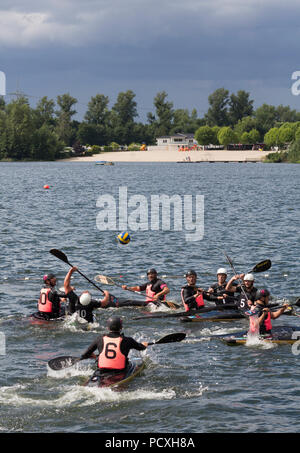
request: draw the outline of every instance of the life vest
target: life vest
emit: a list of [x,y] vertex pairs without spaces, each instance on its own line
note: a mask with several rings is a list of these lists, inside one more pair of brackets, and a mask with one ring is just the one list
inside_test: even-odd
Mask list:
[[[204,306],[204,304],[203,295],[201,294],[195,298],[195,303],[196,301],[197,308]],[[185,301],[183,297],[183,293],[184,287],[181,291],[181,297],[183,305],[184,305],[185,311],[190,311],[190,309],[188,305]]]
[[120,349],[121,343],[123,339],[121,336],[116,338],[112,338],[108,336],[103,336],[103,347],[102,351],[99,355],[98,360],[98,367],[101,369],[114,369],[121,370],[125,368],[126,364],[126,356],[122,353]]
[[[268,331],[271,331],[272,327],[271,318],[271,313],[269,312],[268,311],[267,315],[263,321],[260,327],[260,333],[262,334]],[[260,311],[258,315],[259,317],[262,315],[263,311],[262,311],[264,307],[260,306],[259,305],[259,309]]]
[[266,331],[270,331],[272,328],[271,318],[271,314],[272,313],[268,312],[267,316],[264,320],[264,328]]
[[49,293],[51,290],[51,288],[42,288],[40,292],[40,296],[38,304],[38,310],[41,312],[47,313],[51,313],[52,311],[52,303],[49,299],[48,297]]
[[[146,289],[146,302],[150,302],[153,301],[154,296],[157,294],[156,292],[152,290],[152,285],[154,284],[150,282],[147,286]],[[159,300],[165,300],[166,298],[165,294],[163,297],[164,298]]]

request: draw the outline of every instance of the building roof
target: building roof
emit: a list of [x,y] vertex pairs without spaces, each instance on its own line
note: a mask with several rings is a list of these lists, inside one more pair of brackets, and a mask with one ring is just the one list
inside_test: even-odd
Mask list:
[[166,138],[178,137],[179,138],[194,138],[194,134],[190,133],[185,134],[181,133],[176,133],[176,134],[164,136],[157,137],[157,139]]

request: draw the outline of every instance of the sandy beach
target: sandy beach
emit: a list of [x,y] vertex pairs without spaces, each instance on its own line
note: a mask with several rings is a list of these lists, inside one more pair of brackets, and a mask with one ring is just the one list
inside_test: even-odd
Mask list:
[[222,150],[212,151],[208,150],[200,151],[191,151],[183,152],[179,151],[155,150],[149,151],[128,151],[104,153],[86,157],[76,157],[68,159],[64,159],[63,161],[74,162],[95,162],[99,161],[120,162],[185,162],[187,158],[192,162],[260,162],[270,152],[247,150],[249,151],[228,151]]

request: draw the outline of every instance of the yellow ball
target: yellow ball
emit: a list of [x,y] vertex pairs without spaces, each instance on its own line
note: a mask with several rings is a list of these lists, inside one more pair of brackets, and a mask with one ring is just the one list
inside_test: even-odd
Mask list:
[[130,236],[128,232],[124,232],[120,233],[117,237],[118,241],[122,244],[125,245],[129,243],[130,241]]

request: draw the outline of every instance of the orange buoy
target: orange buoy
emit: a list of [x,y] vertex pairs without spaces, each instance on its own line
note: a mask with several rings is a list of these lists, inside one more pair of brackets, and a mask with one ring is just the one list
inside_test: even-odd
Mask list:
[[50,186],[48,185],[44,185],[44,189],[50,189]]

